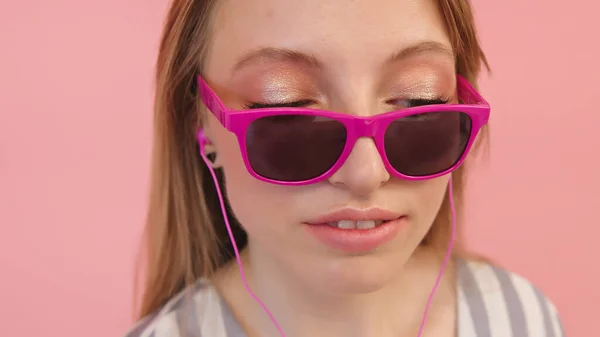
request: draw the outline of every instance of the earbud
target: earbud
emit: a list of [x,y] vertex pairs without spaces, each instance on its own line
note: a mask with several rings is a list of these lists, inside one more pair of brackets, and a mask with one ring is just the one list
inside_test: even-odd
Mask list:
[[205,155],[208,160],[207,165],[210,163],[210,165],[213,169],[217,169],[221,167],[221,165],[218,159],[216,146],[212,143],[208,137],[204,134],[202,130],[199,130],[198,135],[198,141],[200,148],[201,153]]

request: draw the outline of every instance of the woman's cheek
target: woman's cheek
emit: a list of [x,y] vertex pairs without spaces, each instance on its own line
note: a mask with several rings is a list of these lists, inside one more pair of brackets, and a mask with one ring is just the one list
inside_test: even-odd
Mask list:
[[225,177],[225,194],[229,201],[231,209],[242,226],[251,233],[262,227],[270,227],[289,222],[294,213],[291,209],[293,203],[293,191],[286,187],[260,181],[252,176],[246,169],[237,140],[233,137],[226,136],[220,138],[219,151],[223,157],[221,161]]

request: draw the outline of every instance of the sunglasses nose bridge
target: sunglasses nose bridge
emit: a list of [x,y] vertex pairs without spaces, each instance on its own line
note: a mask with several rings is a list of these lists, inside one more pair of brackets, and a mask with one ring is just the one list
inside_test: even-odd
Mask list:
[[355,128],[356,133],[358,137],[367,137],[374,138],[376,134],[379,125],[374,119],[367,117],[364,118],[356,119]]

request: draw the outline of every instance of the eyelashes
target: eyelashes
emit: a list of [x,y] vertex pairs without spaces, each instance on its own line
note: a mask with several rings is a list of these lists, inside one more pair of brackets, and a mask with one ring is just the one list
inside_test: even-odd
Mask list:
[[414,99],[398,100],[394,100],[388,101],[388,105],[389,104],[396,106],[402,106],[405,108],[410,108],[414,107],[432,105],[445,104],[449,103],[451,99],[446,97],[439,97],[432,99]]
[[287,107],[292,108],[305,107],[315,103],[310,100],[299,100],[297,101],[286,102],[278,103],[261,103],[257,102],[251,103],[244,105],[245,109],[252,109],[273,108],[278,108]]
[[[436,98],[432,99],[400,99],[390,100],[386,101],[386,104],[397,106],[404,108],[409,108],[413,107],[430,105],[443,104],[447,104],[452,99],[445,97],[441,97]],[[252,109],[275,108],[293,108],[306,107],[315,104],[315,102],[310,100],[298,100],[296,101],[285,102],[277,103],[265,103],[255,102],[249,103],[244,106],[245,109]]]

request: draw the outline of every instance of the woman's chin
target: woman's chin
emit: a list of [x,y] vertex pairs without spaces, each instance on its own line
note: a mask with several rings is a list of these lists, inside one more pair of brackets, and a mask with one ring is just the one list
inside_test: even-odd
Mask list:
[[389,283],[382,279],[356,279],[354,280],[347,280],[338,287],[334,289],[330,289],[331,292],[339,294],[357,294],[355,295],[363,294],[367,294],[375,292],[385,287]]
[[329,266],[320,271],[315,270],[311,275],[319,275],[317,280],[313,278],[312,283],[317,283],[317,287],[323,290],[323,292],[334,294],[365,294],[377,291],[387,286],[398,276],[399,270],[379,259],[364,257],[352,257],[345,261],[337,262],[335,265]]

